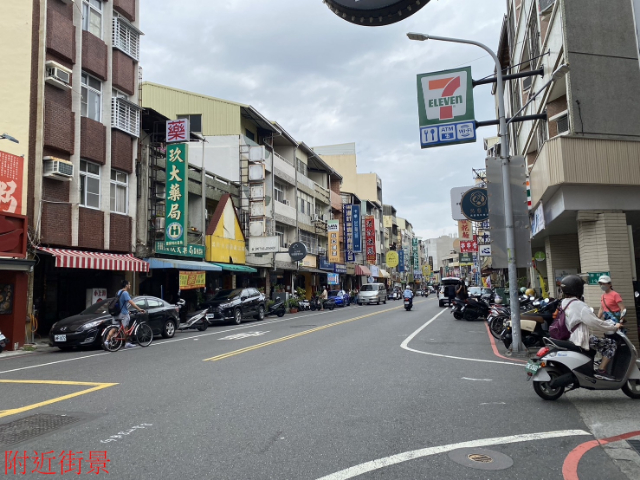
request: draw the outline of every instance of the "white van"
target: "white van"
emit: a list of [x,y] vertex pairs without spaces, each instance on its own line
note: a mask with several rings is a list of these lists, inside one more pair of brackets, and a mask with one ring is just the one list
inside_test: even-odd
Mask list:
[[385,305],[387,301],[387,293],[386,286],[382,283],[370,283],[362,286],[358,294],[357,301],[358,305],[370,304],[375,303],[379,305],[381,301]]
[[446,277],[441,280],[438,295],[439,306],[442,307],[446,304],[450,304],[449,298],[447,294],[447,288],[452,285],[457,288],[461,281],[461,279],[457,277]]

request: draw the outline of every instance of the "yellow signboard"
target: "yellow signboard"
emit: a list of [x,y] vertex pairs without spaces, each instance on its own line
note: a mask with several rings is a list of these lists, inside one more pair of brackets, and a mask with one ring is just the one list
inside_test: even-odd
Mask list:
[[246,261],[245,246],[245,239],[232,201],[230,195],[226,194],[221,197],[207,230],[205,239],[206,251],[205,259],[210,262],[232,263],[238,265],[244,265]]
[[180,290],[188,290],[202,288],[206,287],[206,272],[202,271],[180,271],[179,276]]
[[391,216],[386,215],[384,216],[383,217],[383,227],[386,228],[392,228],[393,224],[393,217]]
[[430,276],[431,274],[431,268],[429,265],[425,265],[424,267],[423,265],[423,276],[426,278]]
[[314,255],[308,255],[300,262],[300,266],[306,267],[309,268],[317,268],[317,257]]
[[399,263],[399,256],[397,252],[398,251],[388,251],[386,255],[386,263],[388,267],[392,268],[396,267]]

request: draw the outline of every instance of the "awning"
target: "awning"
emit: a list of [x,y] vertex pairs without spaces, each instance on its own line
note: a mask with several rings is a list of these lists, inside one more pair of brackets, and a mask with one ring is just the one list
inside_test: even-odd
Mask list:
[[247,266],[243,265],[229,264],[219,263],[213,264],[221,268],[222,270],[227,271],[239,272],[248,273],[256,273],[257,269]]
[[149,265],[147,262],[137,258],[131,254],[116,254],[96,252],[38,247],[38,250],[55,256],[55,266],[62,268],[91,269],[98,270],[128,271],[139,272],[149,272]]
[[380,269],[380,276],[384,278],[390,278],[390,274],[386,271],[382,269]]
[[311,267],[300,267],[299,271],[303,272],[314,273],[324,274],[331,273],[326,271]]
[[0,271],[13,271],[30,272],[36,264],[35,260],[20,259],[6,258],[0,258]]
[[360,265],[356,265],[355,270],[356,275],[371,276],[371,272],[368,267]]
[[212,263],[204,262],[182,260],[159,258],[148,258],[149,266],[152,269],[172,269],[198,271],[202,270],[205,271],[221,271],[222,268]]

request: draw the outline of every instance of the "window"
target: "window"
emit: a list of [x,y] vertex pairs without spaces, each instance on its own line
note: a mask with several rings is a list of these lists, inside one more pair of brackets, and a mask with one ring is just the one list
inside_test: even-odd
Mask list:
[[532,13],[528,28],[529,56],[531,63],[531,69],[533,70],[537,65],[539,59],[540,53],[540,33],[538,27],[538,16],[533,14]]
[[254,133],[247,129],[245,129],[245,136],[250,139],[250,140],[255,142],[255,137]]
[[81,78],[81,115],[92,119],[99,122],[101,121],[102,83],[101,81],[85,73],[82,73]]
[[278,182],[274,182],[274,194],[275,200],[281,203],[284,203],[285,199],[285,189],[284,185]]
[[551,119],[556,122],[557,126],[557,133],[558,135],[569,132],[569,120],[568,113],[564,113],[556,116],[555,117]]
[[188,115],[177,115],[177,119],[189,119],[189,127],[191,132],[202,133],[202,114],[190,114]]
[[124,214],[128,214],[128,174],[111,168],[110,200],[110,208],[111,212]]
[[538,121],[537,135],[538,147],[538,152],[540,152],[542,148],[542,147],[548,138],[547,129],[547,123],[544,121]]
[[139,106],[129,101],[129,96],[114,89],[113,91],[111,103],[111,119],[112,127],[119,129],[132,136],[137,137],[139,136],[140,121],[140,110]]
[[82,6],[83,6],[82,15],[82,29],[91,33],[99,38],[102,38],[102,2],[99,0],[84,0]]
[[139,60],[139,39],[141,32],[138,30],[129,22],[124,18],[114,13],[112,39],[113,47],[120,50],[135,60]]
[[99,209],[100,207],[100,166],[82,159],[80,162],[80,205],[90,208]]
[[301,159],[297,158],[296,158],[297,167],[297,171],[303,175],[308,177],[308,167]]
[[149,308],[160,308],[164,306],[162,301],[150,298],[147,298],[147,303]]
[[280,239],[280,247],[284,247],[285,241],[284,243],[285,234],[284,227],[280,226],[281,225],[276,225],[275,229],[275,233]]
[[316,235],[300,230],[299,237],[300,241],[308,247],[309,253],[316,254],[318,251],[318,240]]
[[305,193],[298,191],[298,207],[300,212],[307,215],[312,215],[314,208],[313,198],[309,195]]

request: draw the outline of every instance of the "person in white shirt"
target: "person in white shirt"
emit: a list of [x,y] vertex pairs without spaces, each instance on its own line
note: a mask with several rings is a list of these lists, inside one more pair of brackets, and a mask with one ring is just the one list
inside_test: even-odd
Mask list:
[[571,334],[569,341],[585,350],[594,349],[601,353],[603,357],[601,365],[595,372],[595,376],[600,379],[613,381],[616,379],[607,373],[607,366],[615,355],[617,345],[614,339],[592,335],[591,330],[602,333],[612,333],[621,328],[623,324],[616,324],[609,320],[603,321],[594,314],[588,305],[581,300],[584,292],[584,281],[578,275],[569,275],[562,279],[560,287],[565,297],[562,301],[562,307],[565,312],[565,325]]

